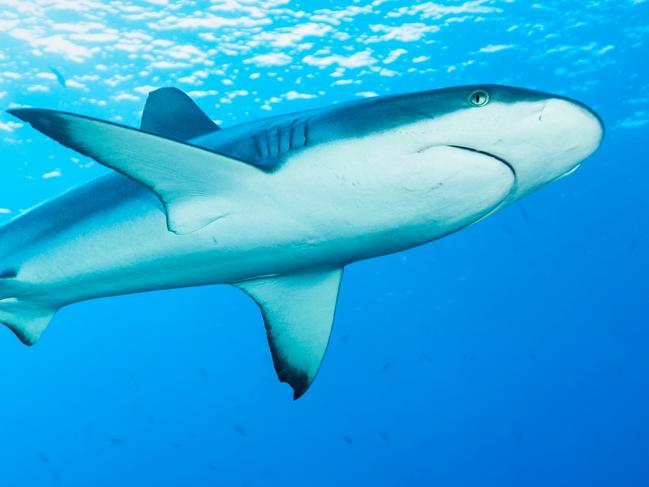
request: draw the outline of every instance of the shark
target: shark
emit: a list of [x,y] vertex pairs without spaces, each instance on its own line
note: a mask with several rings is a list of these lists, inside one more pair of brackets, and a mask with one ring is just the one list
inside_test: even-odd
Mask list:
[[491,84],[455,87],[370,98],[251,121],[225,128],[216,125],[187,94],[171,86],[152,91],[146,100],[139,129],[72,113],[38,108],[13,109],[8,112],[63,145],[113,170],[20,214],[0,228],[0,321],[11,329],[24,344],[35,345],[58,309],[76,302],[108,296],[190,286],[232,284],[250,296],[260,308],[278,378],[292,387],[295,400],[307,391],[319,370],[329,342],[344,267],[354,262],[401,251],[433,241],[474,224],[540,188],[573,172],[601,145],[605,129],[601,119],[591,108],[573,99],[526,89]]

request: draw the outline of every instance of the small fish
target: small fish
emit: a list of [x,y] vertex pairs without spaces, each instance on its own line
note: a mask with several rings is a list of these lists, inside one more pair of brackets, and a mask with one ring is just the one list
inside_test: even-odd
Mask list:
[[203,380],[207,380],[208,376],[207,372],[204,369],[200,367],[198,367],[197,370],[199,374]]
[[338,339],[339,344],[340,343],[343,343],[348,341],[351,337],[351,335],[350,334],[346,334],[342,336]]
[[387,434],[383,432],[379,432],[378,434],[381,439],[385,441],[391,441],[391,439]]
[[528,222],[530,221],[529,216],[524,207],[522,204],[519,204],[518,207],[522,217],[526,222]]
[[53,479],[56,483],[60,483],[61,482],[61,478],[59,474],[56,472],[52,472],[52,475]]
[[50,71],[55,75],[57,80],[64,88],[68,86],[66,80],[59,70],[53,67],[49,67]]
[[630,245],[630,250],[633,251],[636,249],[637,243],[637,236],[635,236],[632,241]]
[[211,461],[207,461],[206,464],[209,470],[210,469],[212,471],[216,471],[216,467],[214,465]]
[[6,269],[0,272],[0,279],[9,279],[17,277],[17,271],[14,269]]
[[234,424],[233,427],[236,432],[241,436],[243,437],[247,437],[248,435],[247,431],[242,427],[240,425]]
[[514,432],[513,435],[514,440],[518,443],[520,443],[521,442],[521,438],[520,434]]
[[39,451],[37,454],[39,458],[42,462],[46,464],[49,463],[49,458],[43,453]]
[[389,362],[385,362],[385,363],[380,370],[380,373],[384,373],[388,371],[391,367],[391,363],[388,361]]
[[121,446],[125,445],[125,441],[120,438],[116,437],[108,437],[107,439],[112,445],[117,446]]
[[351,445],[352,444],[354,443],[354,439],[347,435],[346,434],[343,438],[346,443]]
[[431,363],[433,362],[432,358],[429,353],[424,352],[422,355],[422,357],[426,362]]

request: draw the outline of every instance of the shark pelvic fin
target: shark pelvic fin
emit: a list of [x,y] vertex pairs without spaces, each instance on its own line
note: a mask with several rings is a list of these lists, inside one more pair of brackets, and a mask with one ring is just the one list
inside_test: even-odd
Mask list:
[[35,344],[39,339],[53,317],[56,311],[48,309],[12,298],[0,299],[0,323],[4,324],[25,344],[30,346]]
[[196,104],[187,94],[176,88],[167,87],[150,92],[146,101],[141,120],[141,130],[180,141],[186,141],[220,129]]
[[40,109],[16,109],[9,112],[60,143],[144,184],[158,196],[164,206],[169,230],[179,234],[185,234],[198,230],[229,213],[229,204],[238,194],[251,194],[261,186],[266,176],[263,171],[243,161],[189,144],[180,142],[121,125],[69,113]]
[[294,399],[301,397],[312,383],[319,369],[328,345],[331,332],[342,273],[342,268],[333,270],[312,270],[288,275],[259,279],[235,284],[254,300],[260,308],[264,319],[274,365],[280,381],[288,383],[294,389]]

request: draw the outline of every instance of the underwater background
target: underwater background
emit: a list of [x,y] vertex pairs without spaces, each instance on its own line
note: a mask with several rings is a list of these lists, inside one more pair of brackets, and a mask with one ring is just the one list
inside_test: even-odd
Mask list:
[[277,383],[259,310],[242,292],[225,285],[98,299],[62,309],[36,347],[25,348],[6,327],[0,330],[0,486],[384,486],[649,486],[649,190],[649,3],[644,0],[486,0],[427,2],[395,1],[253,0],[189,1],[0,0],[0,216],[5,222],[39,202],[107,172],[105,168],[61,146],[5,113],[6,108],[29,106],[67,110],[137,127],[147,92],[164,85],[185,89],[217,123],[228,126],[253,119],[371,96],[478,83],[502,83],[561,94],[585,102],[600,114],[608,128],[604,144],[577,172],[468,229],[414,250],[347,266],[330,347],[318,377],[306,396],[294,403],[289,385]]

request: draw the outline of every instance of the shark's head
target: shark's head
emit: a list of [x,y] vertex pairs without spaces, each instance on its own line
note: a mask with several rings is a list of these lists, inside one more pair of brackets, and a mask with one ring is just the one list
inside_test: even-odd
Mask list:
[[461,87],[417,93],[393,98],[392,109],[402,123],[401,127],[409,144],[408,150],[424,150],[428,147],[443,145],[454,146],[491,155],[499,159],[514,171],[516,178],[516,186],[507,201],[517,199],[540,187],[573,171],[600,146],[604,132],[603,123],[596,113],[582,103],[563,97],[523,89],[494,85]]

